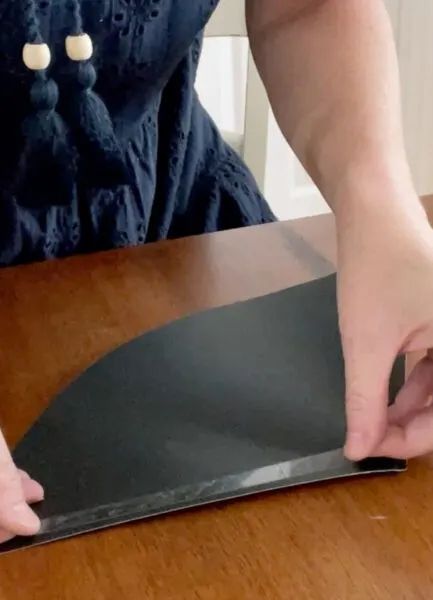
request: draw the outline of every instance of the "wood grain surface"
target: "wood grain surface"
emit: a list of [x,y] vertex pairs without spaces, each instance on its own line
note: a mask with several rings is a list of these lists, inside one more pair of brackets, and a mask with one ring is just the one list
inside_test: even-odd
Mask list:
[[[133,524],[0,558],[0,600],[251,600],[255,598],[277,600],[416,600],[433,598],[433,512],[431,508],[433,484],[432,458],[413,461],[406,474],[326,484],[275,493]],[[103,354],[143,332],[190,313],[275,291],[332,272],[335,259],[334,227],[332,217],[328,216],[241,230],[29,266],[0,270],[0,422],[10,443],[15,444],[57,392]]]

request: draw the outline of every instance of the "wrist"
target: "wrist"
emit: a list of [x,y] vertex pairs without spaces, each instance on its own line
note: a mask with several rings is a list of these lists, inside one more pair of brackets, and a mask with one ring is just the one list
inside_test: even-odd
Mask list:
[[427,222],[427,215],[418,197],[414,187],[407,162],[402,160],[387,164],[380,160],[372,160],[365,163],[359,162],[353,165],[348,166],[339,178],[335,186],[326,191],[325,195],[336,217],[337,222],[379,220],[383,219],[392,220],[393,216],[411,221]]

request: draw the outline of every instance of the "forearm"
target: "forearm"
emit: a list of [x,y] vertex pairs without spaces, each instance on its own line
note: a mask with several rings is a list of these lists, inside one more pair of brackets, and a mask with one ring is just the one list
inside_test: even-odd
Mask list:
[[376,0],[247,0],[247,14],[253,53],[266,86],[277,120],[288,141],[323,193],[335,213],[356,210],[351,204],[364,205],[391,202],[416,203],[415,196],[405,154],[402,134],[398,69],[391,28],[384,5]]

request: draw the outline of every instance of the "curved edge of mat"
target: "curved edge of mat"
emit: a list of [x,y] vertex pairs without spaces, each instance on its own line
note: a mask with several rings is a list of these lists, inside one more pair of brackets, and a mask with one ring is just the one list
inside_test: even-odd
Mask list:
[[298,485],[324,482],[334,479],[341,479],[378,474],[400,473],[406,470],[406,461],[390,459],[368,459],[360,463],[351,463],[344,458],[342,450],[335,450],[318,455],[276,464],[210,481],[146,495],[118,503],[102,506],[92,509],[49,518],[43,521],[41,532],[33,538],[17,538],[0,547],[0,554],[46,544],[90,532],[183,510],[191,509],[219,502],[232,500],[267,492],[290,488]]

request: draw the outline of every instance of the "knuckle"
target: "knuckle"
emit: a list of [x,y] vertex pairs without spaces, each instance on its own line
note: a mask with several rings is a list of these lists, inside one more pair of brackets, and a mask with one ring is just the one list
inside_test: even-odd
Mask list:
[[346,402],[347,406],[347,412],[353,415],[363,414],[366,410],[368,406],[368,400],[367,396],[363,393],[357,390],[348,390]]

